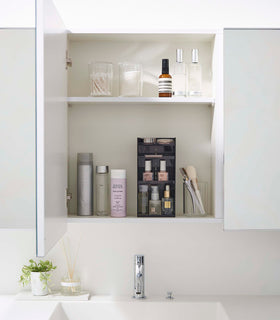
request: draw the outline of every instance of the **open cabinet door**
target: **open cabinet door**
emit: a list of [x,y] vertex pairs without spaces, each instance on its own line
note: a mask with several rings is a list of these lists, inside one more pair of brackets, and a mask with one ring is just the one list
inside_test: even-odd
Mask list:
[[224,99],[225,121],[225,161],[224,165],[225,187],[225,210],[224,217],[225,229],[280,229],[280,223],[280,132],[280,30],[259,29],[247,30],[230,29],[224,31]]
[[37,256],[43,257],[64,234],[66,230],[66,222],[67,212],[66,199],[67,177],[67,105],[66,101],[67,89],[67,81],[66,58],[67,38],[66,31],[56,10],[51,0],[36,0],[36,126],[37,170],[36,175],[37,188],[36,192],[37,212]]

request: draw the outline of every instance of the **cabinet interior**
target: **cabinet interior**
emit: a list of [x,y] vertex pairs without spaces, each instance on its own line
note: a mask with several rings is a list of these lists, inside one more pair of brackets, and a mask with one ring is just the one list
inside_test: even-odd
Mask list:
[[[127,170],[127,215],[137,217],[137,137],[176,137],[177,150],[176,159],[176,216],[183,216],[183,190],[182,179],[178,168],[193,164],[197,170],[199,181],[207,183],[207,198],[205,202],[205,208],[209,216],[215,217],[214,206],[214,175],[215,160],[213,156],[213,146],[211,142],[212,130],[215,108],[206,104],[176,104],[171,97],[170,103],[159,104],[149,103],[117,103],[112,102],[104,103],[70,103],[68,110],[68,188],[73,197],[69,204],[69,214],[76,214],[76,165],[78,152],[92,152],[94,157],[94,165],[109,165],[110,169],[118,169],[122,168]],[[215,34],[68,34],[68,52],[73,64],[68,70],[68,97],[85,97],[89,96],[88,61],[107,61],[113,63],[113,96],[118,98],[118,62],[130,62],[141,63],[143,67],[143,97],[158,97],[158,77],[161,72],[161,58],[169,58],[170,64],[170,74],[172,75],[175,61],[177,48],[184,48],[184,60],[187,65],[191,62],[191,48],[198,48],[200,61],[202,68],[202,85],[203,97],[215,97],[215,84],[213,80],[213,64],[215,40]]]

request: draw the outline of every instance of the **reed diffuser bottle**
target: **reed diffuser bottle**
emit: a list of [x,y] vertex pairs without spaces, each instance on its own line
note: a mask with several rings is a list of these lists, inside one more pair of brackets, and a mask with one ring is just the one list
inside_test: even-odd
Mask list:
[[162,73],[159,77],[159,97],[172,97],[172,78],[170,74],[169,73],[169,59],[162,59]]
[[66,295],[68,296],[75,295],[79,295],[81,291],[81,284],[80,279],[77,275],[76,270],[76,265],[78,254],[80,243],[78,246],[74,258],[73,258],[71,254],[71,250],[69,242],[68,241],[68,246],[66,246],[64,240],[62,240],[62,247],[66,261],[67,267],[67,271],[65,275],[61,280],[61,291],[62,295]]

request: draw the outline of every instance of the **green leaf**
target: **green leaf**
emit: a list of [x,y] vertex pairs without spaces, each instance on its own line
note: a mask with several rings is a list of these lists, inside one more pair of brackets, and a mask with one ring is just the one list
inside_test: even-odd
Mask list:
[[47,285],[51,275],[47,272],[49,272],[56,269],[56,266],[53,266],[52,262],[51,262],[47,260],[46,261],[40,260],[38,264],[32,259],[29,260],[30,265],[24,265],[22,268],[22,274],[20,277],[19,282],[24,286],[29,284],[31,280],[31,272],[41,272],[40,277],[41,280],[46,288]]

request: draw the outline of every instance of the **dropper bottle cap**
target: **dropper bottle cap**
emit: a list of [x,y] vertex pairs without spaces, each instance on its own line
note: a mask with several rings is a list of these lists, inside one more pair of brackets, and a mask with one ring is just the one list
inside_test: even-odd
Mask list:
[[169,74],[169,59],[162,59],[162,74]]
[[168,185],[166,185],[164,193],[164,198],[169,198],[170,196],[170,186]]

